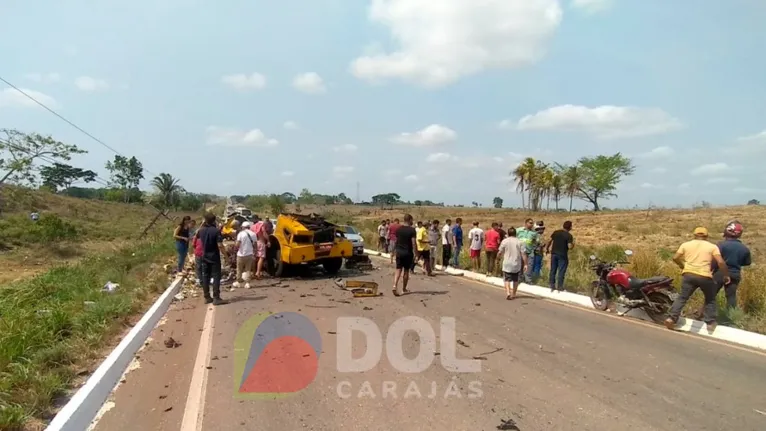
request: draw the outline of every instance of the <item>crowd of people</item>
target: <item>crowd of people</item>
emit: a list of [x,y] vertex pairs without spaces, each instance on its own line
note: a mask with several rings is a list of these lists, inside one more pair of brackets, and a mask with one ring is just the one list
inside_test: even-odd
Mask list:
[[442,267],[460,269],[460,255],[468,248],[470,268],[475,272],[483,272],[491,276],[502,275],[505,281],[507,300],[515,299],[519,283],[522,279],[528,283],[535,283],[542,272],[544,254],[551,254],[549,284],[551,291],[565,291],[564,283],[569,260],[569,252],[574,246],[574,238],[571,233],[572,221],[565,221],[562,228],[545,238],[545,222],[527,219],[522,227],[504,229],[502,222],[493,222],[488,229],[482,229],[479,222],[474,222],[470,230],[464,235],[462,218],[446,219],[442,227],[439,220],[414,222],[411,214],[405,214],[402,224],[398,218],[382,220],[377,229],[379,251],[390,253],[390,263],[396,267],[393,289],[394,294],[399,296],[398,285],[401,280],[404,292],[408,292],[409,274],[414,273],[417,263],[422,261],[426,275],[432,276],[437,261],[441,262]]

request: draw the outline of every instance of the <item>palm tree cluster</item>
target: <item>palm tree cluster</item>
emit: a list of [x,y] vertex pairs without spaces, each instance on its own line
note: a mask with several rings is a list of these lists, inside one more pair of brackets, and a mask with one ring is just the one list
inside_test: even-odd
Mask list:
[[546,209],[550,210],[550,201],[554,200],[555,208],[558,211],[560,200],[565,197],[569,197],[569,209],[571,213],[573,200],[580,189],[583,179],[582,169],[577,165],[564,165],[556,163],[550,164],[535,159],[527,156],[515,169],[510,172],[516,185],[517,192],[521,194],[523,207],[534,211],[540,211],[544,201],[546,205]]

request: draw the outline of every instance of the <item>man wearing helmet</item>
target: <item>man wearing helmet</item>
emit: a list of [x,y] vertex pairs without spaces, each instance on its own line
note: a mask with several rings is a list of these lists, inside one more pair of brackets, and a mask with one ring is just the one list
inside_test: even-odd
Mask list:
[[738,220],[733,220],[726,224],[723,234],[723,240],[718,243],[719,250],[728,268],[730,279],[729,284],[724,284],[723,275],[714,260],[713,267],[714,278],[718,285],[718,291],[723,288],[725,293],[728,309],[737,308],[737,302],[736,292],[741,279],[741,269],[742,267],[751,265],[751,254],[749,248],[739,240],[744,230],[742,225]]

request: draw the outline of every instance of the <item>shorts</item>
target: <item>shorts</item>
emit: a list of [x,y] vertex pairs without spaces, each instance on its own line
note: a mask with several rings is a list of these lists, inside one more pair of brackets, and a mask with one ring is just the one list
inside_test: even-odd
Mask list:
[[388,252],[390,253],[394,253],[396,245],[396,241],[392,239],[390,240],[389,241],[388,248]]
[[397,254],[395,260],[395,269],[404,269],[408,270],[413,268],[414,264],[414,254]]
[[505,272],[504,270],[503,275],[505,283],[506,282],[518,282],[519,280],[520,272]]
[[260,241],[259,240],[256,244],[256,250],[255,257],[260,258],[265,258],[266,256],[266,244]]
[[473,258],[479,258],[481,254],[481,250],[478,250],[470,249],[470,257]]

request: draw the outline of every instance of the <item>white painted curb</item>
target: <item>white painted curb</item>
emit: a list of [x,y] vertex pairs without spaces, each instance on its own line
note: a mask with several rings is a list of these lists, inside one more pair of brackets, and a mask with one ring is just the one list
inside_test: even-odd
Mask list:
[[57,414],[45,431],[81,431],[87,429],[129,365],[137,351],[141,348],[157,324],[168,309],[173,299],[183,282],[183,277],[177,277],[159,298],[88,379],[84,386],[80,388],[70,400]]
[[[676,330],[686,332],[762,350],[766,350],[766,335],[756,333],[719,325],[712,334],[708,333],[705,322],[680,317]],[[594,309],[592,302],[588,296],[567,292],[552,293],[549,288],[521,283],[518,290],[524,293],[546,298],[554,301],[570,303],[587,308]],[[458,275],[495,286],[504,287],[503,279],[497,277],[488,277],[484,274],[479,274],[471,271],[455,269],[448,266],[445,272],[451,275]],[[641,310],[632,310],[628,316],[651,321]],[[390,258],[390,254],[365,249],[365,253],[369,255]],[[443,269],[442,265],[436,265],[436,269]]]

